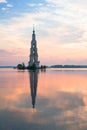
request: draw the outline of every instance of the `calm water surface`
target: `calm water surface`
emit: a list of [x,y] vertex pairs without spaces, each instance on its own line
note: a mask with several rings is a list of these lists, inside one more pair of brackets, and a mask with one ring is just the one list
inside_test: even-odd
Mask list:
[[20,71],[13,69],[0,69],[0,130],[87,130],[87,70],[68,70],[59,69],[61,70],[49,69],[50,70],[40,72],[36,71],[37,72]]

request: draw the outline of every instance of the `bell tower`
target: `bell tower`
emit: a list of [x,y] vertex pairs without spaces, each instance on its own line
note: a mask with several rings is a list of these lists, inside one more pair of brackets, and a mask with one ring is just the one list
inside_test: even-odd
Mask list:
[[37,69],[38,68],[39,68],[38,54],[37,49],[37,41],[36,40],[35,29],[33,28],[32,40],[31,41],[30,55],[29,58],[30,56],[29,65],[30,66],[35,65]]

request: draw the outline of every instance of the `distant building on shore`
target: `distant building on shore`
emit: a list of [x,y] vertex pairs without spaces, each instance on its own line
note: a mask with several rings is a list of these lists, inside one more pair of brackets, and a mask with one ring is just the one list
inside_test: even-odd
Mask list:
[[31,67],[32,66],[36,66],[34,67],[39,68],[39,63],[41,62],[38,61],[38,57],[37,44],[35,32],[34,28],[33,27],[33,32],[32,36],[31,45],[30,51],[29,62],[28,63],[30,64],[27,64]]

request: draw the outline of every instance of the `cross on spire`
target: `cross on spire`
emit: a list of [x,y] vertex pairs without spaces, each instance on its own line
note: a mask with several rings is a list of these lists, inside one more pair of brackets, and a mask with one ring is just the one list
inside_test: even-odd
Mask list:
[[33,26],[33,35],[35,32],[34,23]]

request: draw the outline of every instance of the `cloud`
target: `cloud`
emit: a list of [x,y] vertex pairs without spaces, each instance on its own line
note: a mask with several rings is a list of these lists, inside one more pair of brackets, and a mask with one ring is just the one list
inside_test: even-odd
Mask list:
[[1,8],[2,11],[6,11],[10,9],[8,8],[12,8],[14,6],[11,4],[6,4],[6,6]]
[[34,22],[36,26],[41,24],[42,22],[43,24],[43,21],[36,19],[39,18],[46,18],[48,15],[48,13],[44,12],[38,12],[40,13],[37,12],[35,13],[24,13],[22,14],[18,17],[14,17],[10,18],[10,21],[9,19],[7,26],[6,24],[7,28],[8,29],[14,31],[16,31],[20,29],[26,29],[33,26],[33,24]]
[[7,3],[7,0],[0,0],[0,3]]
[[14,6],[11,4],[7,4],[7,8],[8,7],[10,8]]
[[59,34],[59,42],[67,44],[68,43],[72,44],[73,43],[80,43],[82,38],[84,34],[84,30],[83,29],[79,29],[77,26],[77,28],[72,26],[66,26],[68,25],[64,26],[60,26],[58,30],[59,31],[58,36]]
[[[32,31],[33,24],[35,24],[37,39],[39,56],[41,62],[47,63],[47,62],[51,63],[60,61],[63,64],[66,58],[67,63],[69,60],[76,61],[76,58],[80,60],[81,62],[80,58],[85,59],[86,59],[87,55],[86,50],[87,44],[86,46],[87,39],[86,34],[87,36],[87,17],[84,16],[87,16],[85,9],[82,8],[81,4],[74,1],[70,3],[68,0],[64,0],[64,2],[60,0],[59,1],[55,1],[47,0],[47,4],[40,3],[36,4],[35,3],[29,4],[27,5],[33,7],[35,6],[39,8],[32,8],[33,11],[29,12],[27,11],[19,13],[19,15],[11,17],[8,19],[4,20],[4,22],[0,24],[0,36],[1,45],[2,49],[12,50],[13,47],[15,51],[18,47],[22,50],[22,54],[18,53],[17,53],[20,57],[24,55],[25,56],[29,55],[29,51]],[[9,8],[13,6],[13,5],[6,4],[10,7]],[[48,52],[48,47],[52,51]],[[6,10],[4,7],[2,10]],[[85,4],[83,3],[82,3],[83,6]],[[76,54],[76,52],[78,53],[80,54]],[[24,60],[27,59],[26,57]],[[65,4],[66,2],[67,6]],[[24,47],[24,52],[23,50]],[[27,52],[26,54],[24,53]]]
[[32,7],[43,6],[43,3],[36,3],[38,4],[32,3],[27,3],[27,6]]
[[6,11],[8,9],[4,7],[0,9],[3,11]]
[[0,49],[0,57],[4,56],[3,57],[5,56],[12,55],[12,53],[6,50]]
[[28,3],[27,5],[31,7],[35,7],[37,5],[34,3]]
[[[81,2],[80,0],[79,1],[75,0],[77,1],[65,0],[64,1],[60,0],[56,1],[57,0],[48,0],[46,1],[50,4],[54,4],[55,8],[55,10],[53,10],[53,13],[55,17],[53,18],[57,19],[55,18],[59,18],[59,21],[65,24],[71,25],[78,26],[81,28],[83,27],[84,29],[86,24],[87,18],[85,16],[87,15],[86,8],[86,4],[87,2],[85,1]],[[61,7],[63,8],[60,8],[60,11],[58,7]]]

